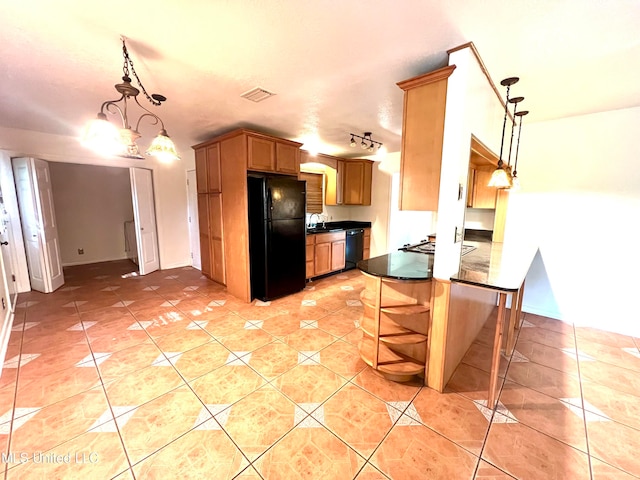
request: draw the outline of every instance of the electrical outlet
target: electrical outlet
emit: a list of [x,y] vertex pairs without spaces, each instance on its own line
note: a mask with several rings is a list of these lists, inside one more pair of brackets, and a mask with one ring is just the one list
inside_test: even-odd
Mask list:
[[83,255],[84,253],[84,249],[82,248],[78,248],[78,253],[79,255]]
[[458,195],[458,200],[461,200],[463,197],[463,185],[461,184],[459,184]]

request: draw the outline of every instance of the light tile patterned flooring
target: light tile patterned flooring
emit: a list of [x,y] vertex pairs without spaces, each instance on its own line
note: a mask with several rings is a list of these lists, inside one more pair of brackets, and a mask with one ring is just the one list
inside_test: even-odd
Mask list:
[[373,374],[358,356],[361,277],[356,270],[314,282],[304,291],[277,301],[243,304],[190,267],[157,272],[144,277],[127,276],[133,266],[126,261],[66,269],[66,285],[53,294],[21,293],[0,384],[0,450],[6,479],[138,478],[392,479],[620,479],[640,477],[640,339],[573,326],[526,313],[513,357],[502,359],[500,404],[496,412],[485,407],[493,329],[485,326],[442,394],[421,386],[391,383]]

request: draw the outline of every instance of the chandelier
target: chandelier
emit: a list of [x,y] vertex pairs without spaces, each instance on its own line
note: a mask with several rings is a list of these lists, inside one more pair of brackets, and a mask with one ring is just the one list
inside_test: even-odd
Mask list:
[[[163,122],[159,117],[140,104],[137,97],[141,90],[132,85],[129,73],[129,68],[148,101],[155,106],[159,106],[167,99],[163,95],[157,94],[149,95],[137,75],[125,44],[125,38],[121,36],[124,61],[122,83],[115,84],[115,88],[121,96],[117,99],[105,101],[96,117],[87,124],[81,142],[87,147],[103,155],[114,155],[128,158],[143,159],[136,142],[141,136],[138,130],[142,119],[147,119],[154,125],[160,124],[160,131],[145,153],[162,161],[171,161],[180,159],[173,142],[168,135]],[[129,107],[132,101],[143,110],[133,129],[129,117]],[[107,119],[107,113],[118,116],[122,125],[116,126]]]
[[361,139],[360,145],[362,149],[367,150],[370,152],[373,152],[376,145],[379,150],[383,145],[381,142],[373,141],[371,138],[372,132],[364,132],[363,136],[361,136],[351,133],[350,146],[354,148],[357,144],[355,138]]

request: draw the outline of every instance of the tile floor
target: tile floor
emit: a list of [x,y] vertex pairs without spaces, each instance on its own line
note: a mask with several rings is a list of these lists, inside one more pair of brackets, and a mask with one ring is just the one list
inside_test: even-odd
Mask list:
[[127,275],[133,265],[123,261],[65,269],[66,285],[53,294],[21,293],[0,384],[0,450],[6,479],[90,478],[341,479],[622,479],[640,477],[640,339],[571,326],[526,313],[513,357],[503,358],[500,402],[496,412],[485,408],[492,326],[485,326],[442,394],[421,386],[396,384],[376,376],[358,357],[361,276],[356,270],[311,283],[304,292],[272,302],[241,303],[190,267],[158,272],[142,277]]

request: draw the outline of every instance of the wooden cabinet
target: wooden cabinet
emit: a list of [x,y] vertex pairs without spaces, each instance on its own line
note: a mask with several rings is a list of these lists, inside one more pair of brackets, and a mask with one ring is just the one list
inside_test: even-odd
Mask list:
[[363,272],[365,279],[365,288],[361,294],[361,298],[364,308],[360,323],[363,335],[359,345],[359,351],[362,358],[366,363],[390,380],[402,382],[409,381],[418,376],[426,379],[427,368],[428,337],[430,326],[431,280],[413,281],[405,281],[369,275]]
[[371,229],[369,228],[365,228],[364,230],[363,247],[363,259],[369,259],[370,257],[370,251],[371,233]]
[[346,240],[340,240],[336,241],[331,241],[331,270],[334,271],[340,270],[345,267],[346,251]]
[[301,144],[294,142],[272,138],[265,136],[248,135],[247,154],[247,169],[252,170],[293,175],[299,174],[300,153],[299,148]]
[[225,278],[224,253],[223,238],[222,207],[222,193],[214,193],[208,195],[208,200],[209,206],[208,211],[209,215],[210,237],[211,259],[211,269],[210,278],[215,281],[224,284],[226,279]]
[[343,230],[342,232],[324,233],[307,235],[306,239],[307,265],[307,278],[310,278],[321,275],[344,269],[345,265],[346,247],[346,234]]
[[222,212],[222,202],[220,193],[215,193],[211,194],[198,194],[199,240],[200,238],[201,264],[201,270],[204,275],[220,283],[225,283],[225,273],[223,239]]
[[221,192],[220,160],[218,142],[203,148],[195,151],[197,192],[200,193],[217,193]]
[[299,168],[299,143],[244,129],[238,129],[192,147],[195,151],[202,264],[202,271],[205,276],[226,285],[228,293],[245,302],[251,302],[248,211],[247,198],[247,170],[297,175]]
[[314,263],[315,251],[315,235],[306,235],[306,278],[308,279],[314,277],[314,269],[315,261]]
[[212,270],[211,260],[211,256],[209,216],[209,211],[208,194],[204,194],[198,193],[198,213],[199,233],[201,260],[201,270],[202,274],[210,278]]
[[344,161],[344,168],[343,191],[343,203],[346,205],[371,205],[372,162],[364,160],[356,160],[354,161]]
[[473,167],[469,169],[469,177],[467,195],[467,207],[483,209],[496,209],[497,188],[493,187],[489,187],[488,184],[495,167]]
[[371,205],[372,173],[372,168],[373,162],[368,160],[352,160],[345,159],[337,161],[337,169],[330,169],[326,175],[326,186],[325,205]]
[[401,154],[400,185],[400,210],[438,211],[438,206],[446,98],[448,78],[456,66],[448,66],[430,73],[409,79],[397,84],[404,92],[403,124]]

